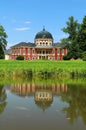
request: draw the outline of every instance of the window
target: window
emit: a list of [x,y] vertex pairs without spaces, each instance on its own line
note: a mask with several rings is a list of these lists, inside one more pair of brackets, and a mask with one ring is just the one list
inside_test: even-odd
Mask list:
[[28,55],[30,53],[30,49],[28,49]]
[[18,48],[18,55],[20,52],[20,48]]
[[14,48],[13,50],[12,48],[12,54],[16,53],[15,52]]
[[50,54],[50,51],[48,50],[47,49],[46,54]]
[[25,54],[25,48],[23,48],[23,54]]
[[43,54],[45,54],[45,51],[43,51]]
[[46,47],[48,45],[47,41],[46,43]]
[[64,49],[62,49],[62,54],[64,54]]
[[42,44],[40,41],[40,46]]
[[34,55],[34,51],[33,49],[33,53]]
[[43,46],[45,44],[43,41]]
[[58,47],[57,53],[60,54],[60,49]]

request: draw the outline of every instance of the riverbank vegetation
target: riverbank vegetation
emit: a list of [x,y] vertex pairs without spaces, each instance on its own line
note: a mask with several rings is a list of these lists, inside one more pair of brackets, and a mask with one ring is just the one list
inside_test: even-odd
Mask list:
[[50,61],[46,60],[32,61],[20,61],[14,60],[16,61],[12,60],[8,61],[4,60],[0,60],[0,77],[11,78],[11,77],[14,78],[18,78],[18,77],[31,79],[32,77],[37,78],[37,77],[41,79],[43,78],[45,79],[49,78],[53,78],[68,77],[75,78],[79,77],[86,78],[86,62],[81,60],[62,61]]

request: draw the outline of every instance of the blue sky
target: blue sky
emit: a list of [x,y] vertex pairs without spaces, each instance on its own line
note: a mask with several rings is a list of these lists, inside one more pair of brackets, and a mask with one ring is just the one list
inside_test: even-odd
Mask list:
[[43,28],[44,25],[45,27],[45,29],[53,34],[54,42],[59,42],[61,38],[65,37],[65,33],[64,33],[60,30],[64,27],[66,27],[66,22],[70,16],[74,16],[75,20],[78,20],[79,23],[81,23],[83,18],[86,14],[86,0],[0,0],[0,24],[4,27],[6,32],[8,36],[7,40],[8,42],[8,47],[9,47],[22,41],[33,42],[34,42],[34,38],[37,32],[41,31]]

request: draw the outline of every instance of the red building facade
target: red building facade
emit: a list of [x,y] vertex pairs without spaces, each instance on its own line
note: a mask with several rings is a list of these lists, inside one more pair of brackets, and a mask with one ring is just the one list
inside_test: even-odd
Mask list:
[[34,40],[34,43],[26,42],[20,42],[20,43],[15,45],[11,47],[9,55],[8,54],[8,59],[13,60],[15,60],[19,55],[23,55],[25,60],[37,60],[41,59],[54,60],[62,60],[64,55],[68,54],[67,53],[67,49],[66,48],[62,48],[60,44],[58,43],[54,43],[54,41],[51,33],[45,30],[45,28],[43,28],[43,30],[37,33]]

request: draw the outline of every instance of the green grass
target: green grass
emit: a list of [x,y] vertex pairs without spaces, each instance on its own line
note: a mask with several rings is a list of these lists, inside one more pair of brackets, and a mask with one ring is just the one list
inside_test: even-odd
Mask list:
[[69,76],[72,77],[86,77],[86,62],[81,60],[65,61],[49,61],[47,60],[43,61],[45,60],[33,61],[25,61],[9,60],[0,60],[0,77],[5,77],[3,76],[7,77],[15,75],[18,76],[22,76],[20,75],[24,76],[28,75],[30,77],[34,75],[34,77],[37,76],[41,77],[45,77],[46,79],[47,75],[49,77],[56,77],[54,76],[61,77]]

